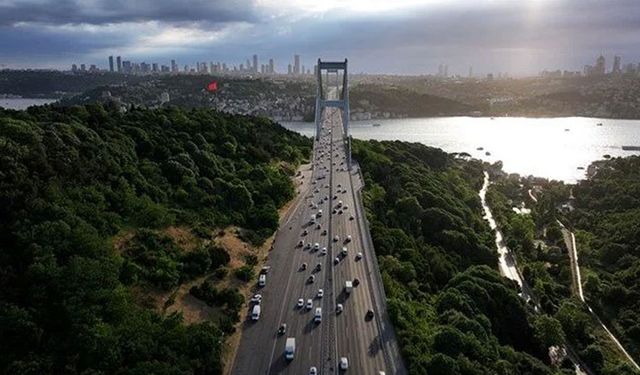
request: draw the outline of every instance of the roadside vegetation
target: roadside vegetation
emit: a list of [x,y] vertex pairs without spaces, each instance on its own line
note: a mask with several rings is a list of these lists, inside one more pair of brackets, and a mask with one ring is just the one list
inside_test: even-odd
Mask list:
[[[506,175],[497,169],[492,170],[492,184],[487,195],[488,202],[504,236],[506,245],[515,252],[518,264],[526,281],[532,288],[542,307],[542,313],[560,323],[563,335],[579,356],[597,374],[638,374],[578,296],[578,292],[566,241],[570,241],[570,237],[564,237],[560,222],[576,234],[583,289],[587,301],[605,321],[609,328],[615,327],[614,333],[626,348],[637,355],[638,340],[618,325],[616,314],[621,313],[631,318],[628,328],[632,330],[637,324],[638,297],[631,292],[638,282],[638,277],[629,279],[628,265],[633,264],[633,235],[619,237],[620,231],[637,234],[637,223],[627,218],[632,218],[633,204],[627,204],[634,191],[638,174],[631,171],[640,165],[636,158],[597,162],[604,170],[593,179],[581,182],[577,186],[536,178],[522,178],[517,175]],[[610,246],[621,246],[630,250],[616,256],[627,256],[631,263],[619,268],[606,266],[601,262]],[[610,204],[615,204],[618,209],[624,208],[627,219],[616,221],[615,227],[609,220],[622,214],[611,209]],[[625,297],[619,300],[609,298],[620,290],[624,290]],[[618,171],[617,178],[606,174],[609,169]],[[521,211],[523,207],[532,210],[528,214]],[[605,312],[617,312],[611,316]],[[619,280],[623,280],[628,284],[621,284]],[[599,194],[597,198],[590,194]]]
[[[231,277],[230,269],[256,263],[249,255],[244,261],[233,261],[233,256],[216,242],[220,229],[233,226],[245,242],[259,246],[278,227],[278,209],[295,195],[290,175],[310,152],[312,142],[266,119],[224,114],[209,110],[187,110],[170,107],[160,110],[134,109],[122,114],[117,108],[94,105],[57,108],[47,106],[21,111],[0,110],[0,295],[0,374],[101,374],[220,374],[225,334],[232,332],[244,299],[234,283],[219,281]],[[172,292],[185,285],[191,286],[191,294],[217,309],[224,318],[187,324],[180,312],[165,313],[155,305],[146,303],[150,294],[168,295],[165,305],[172,305]]]
[[398,336],[403,356],[411,374],[534,374],[571,373],[570,369],[551,367],[547,347],[562,340],[562,332],[555,320],[536,316],[519,295],[518,285],[499,275],[493,234],[482,216],[482,209],[478,193],[482,185],[483,165],[478,161],[462,159],[419,144],[398,142],[354,141],[354,158],[359,162],[365,177],[365,204],[386,293],[389,312]]

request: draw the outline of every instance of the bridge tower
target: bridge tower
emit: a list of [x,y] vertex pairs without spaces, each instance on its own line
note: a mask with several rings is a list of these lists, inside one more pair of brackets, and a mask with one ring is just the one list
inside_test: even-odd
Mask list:
[[[338,108],[342,110],[342,117],[344,141],[346,146],[347,164],[348,169],[351,170],[351,139],[349,131],[349,116],[350,118],[349,105],[348,74],[347,67],[347,59],[345,58],[344,62],[340,62],[322,61],[318,58],[316,71],[317,81],[317,89],[315,119],[316,127],[316,139],[319,138],[324,108],[333,107]],[[335,84],[335,89],[330,87],[329,76],[330,73],[335,73],[338,79],[340,73],[342,73],[342,84],[340,88],[340,83],[337,78]],[[322,72],[326,71],[327,85],[327,93],[324,92]],[[332,97],[327,96],[332,94]]]

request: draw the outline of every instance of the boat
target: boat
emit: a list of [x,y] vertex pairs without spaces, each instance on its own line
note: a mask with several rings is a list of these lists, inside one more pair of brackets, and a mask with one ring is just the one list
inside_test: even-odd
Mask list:
[[640,146],[621,146],[622,150],[629,151],[640,151]]
[[375,127],[382,126],[378,123],[373,123],[372,126]]
[[567,132],[571,130],[569,128],[565,128],[564,131]]
[[584,170],[585,168],[581,166],[577,167],[578,170]]
[[494,120],[494,117],[489,118],[492,120]]
[[490,156],[492,154],[488,151],[486,152],[485,153],[486,156]]
[[477,150],[480,151],[484,150],[484,148],[482,147],[477,147]]
[[605,159],[610,159],[611,157],[611,155],[609,154],[604,154],[603,157]]
[[597,126],[602,126],[604,125],[600,122],[601,123],[597,123]]

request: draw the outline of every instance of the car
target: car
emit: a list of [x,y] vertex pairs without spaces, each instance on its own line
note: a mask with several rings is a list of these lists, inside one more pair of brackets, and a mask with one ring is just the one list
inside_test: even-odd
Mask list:
[[338,212],[338,214],[343,214],[343,210],[341,208]]
[[344,210],[346,210],[350,207],[349,206],[345,204],[343,207]]
[[341,304],[337,304],[336,311],[337,314],[339,314],[343,312],[343,305]]
[[306,304],[306,308],[307,310],[311,310],[313,307],[313,303],[312,299],[308,299]]
[[311,247],[311,243],[308,243],[305,245],[305,249],[310,249]]
[[355,218],[352,214],[349,219],[350,221],[351,219],[351,221],[355,219]]
[[323,247],[320,253],[320,255],[326,255],[327,253],[327,248],[325,247]]
[[363,256],[362,252],[358,252],[356,255],[355,260],[357,261],[363,258]]
[[314,250],[317,250],[315,251],[319,250],[320,246],[319,243],[316,242],[314,245]]
[[262,299],[262,295],[260,294],[256,294],[251,298],[251,302],[253,303],[260,304]]
[[317,230],[321,229],[321,225],[319,222],[316,227]]
[[348,252],[347,247],[343,247],[341,253],[341,255],[346,257]]
[[322,235],[327,235],[327,231],[328,230],[324,229],[321,234]]
[[374,317],[374,313],[372,309],[368,309],[365,316],[365,319],[370,320]]
[[318,373],[317,368],[313,366],[311,366],[309,371],[309,375],[317,375]]
[[301,267],[301,271],[302,269],[303,271],[307,269],[307,263],[302,263]]
[[337,264],[341,261],[340,260],[337,256],[334,260],[334,264],[338,265]]
[[337,213],[337,209],[333,209],[332,213],[335,214]]
[[315,268],[315,271],[321,271],[322,267],[321,263],[318,263]]
[[351,235],[347,235],[347,238],[346,236],[345,242],[350,242],[352,241],[352,237]]
[[300,240],[298,243],[298,247],[303,247],[304,245],[304,240]]
[[279,327],[278,332],[279,335],[284,335],[282,334],[286,333],[287,325],[288,324],[284,323]]
[[318,298],[322,298],[324,294],[323,289],[319,289],[317,294]]
[[339,368],[344,371],[348,369],[348,359],[345,357],[341,357],[339,363]]
[[314,283],[315,279],[315,276],[314,275],[310,275],[308,279],[308,283]]
[[298,298],[297,305],[296,305],[298,308],[302,308],[304,305],[304,301],[301,297],[299,300]]
[[339,240],[339,235],[336,235],[334,238],[334,242],[338,242]]
[[354,278],[352,284],[353,282],[353,286],[358,286],[360,282],[358,278]]
[[306,236],[308,233],[309,232],[305,229],[302,233],[303,236]]

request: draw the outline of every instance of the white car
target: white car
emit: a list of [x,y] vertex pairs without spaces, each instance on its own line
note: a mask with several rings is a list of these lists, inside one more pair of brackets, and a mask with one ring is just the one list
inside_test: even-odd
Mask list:
[[296,305],[298,308],[302,308],[304,305],[304,301],[301,297],[299,300],[298,298],[297,305]]
[[362,259],[363,255],[362,252],[358,252],[356,255],[355,259],[358,260]]
[[260,294],[256,294],[252,297],[251,302],[253,303],[260,304],[262,299],[262,295]]
[[338,314],[342,313],[343,309],[343,305],[341,304],[337,304],[336,311],[337,315]]
[[339,363],[340,370],[347,370],[348,368],[348,359],[345,357],[341,357]]
[[336,235],[334,238],[334,242],[338,242],[339,240],[339,235]]
[[318,292],[317,296],[319,297],[317,298],[322,298],[324,294],[323,289],[319,289]]
[[351,235],[347,235],[346,240],[346,242],[350,242],[352,241],[352,237]]
[[327,248],[325,247],[323,247],[320,253],[322,255],[326,255],[327,253]]
[[313,307],[313,303],[312,299],[308,299],[306,304],[306,308],[307,310],[311,310]]
[[316,375],[318,374],[317,369],[316,367],[311,367],[309,371],[309,375]]

